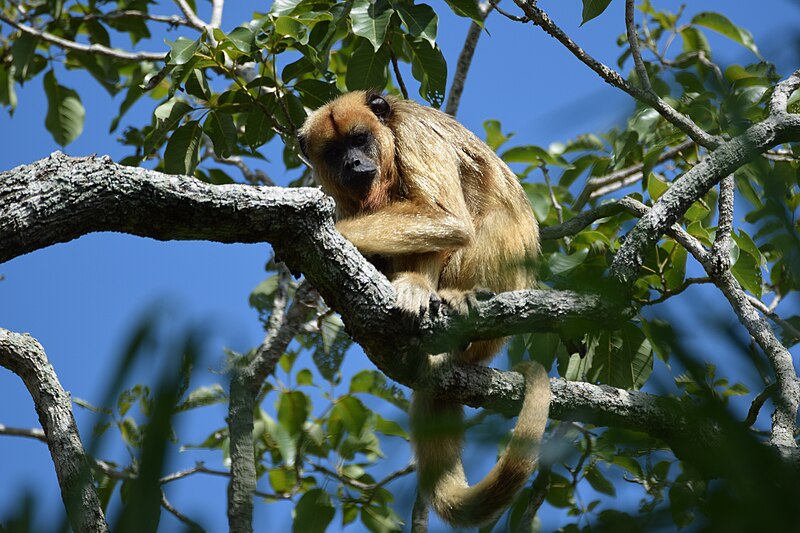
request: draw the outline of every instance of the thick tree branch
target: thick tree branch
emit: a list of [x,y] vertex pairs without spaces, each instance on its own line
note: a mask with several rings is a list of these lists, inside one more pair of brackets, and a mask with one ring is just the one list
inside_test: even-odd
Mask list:
[[102,55],[126,61],[162,61],[166,58],[166,53],[146,52],[129,52],[104,46],[99,44],[91,44],[87,45],[74,42],[20,23],[9,18],[0,11],[0,20],[8,24],[24,33],[34,36],[63,49],[97,55]]
[[[800,402],[800,387],[791,354],[779,341],[764,317],[760,315],[740,285],[729,270],[719,270],[713,255],[704,248],[700,242],[677,224],[673,224],[666,232],[690,252],[703,267],[729,302],[740,321],[766,355],[775,373],[778,390],[776,401],[776,410],[773,414],[771,440],[772,445],[787,447],[795,447],[794,436],[798,406]],[[643,218],[652,210],[633,199],[627,197],[625,204],[632,212]]]
[[228,494],[228,518],[230,531],[252,532],[253,502],[257,484],[254,443],[252,438],[254,414],[257,396],[263,382],[273,371],[279,359],[304,323],[309,311],[309,298],[316,294],[306,281],[297,289],[293,303],[287,310],[289,273],[285,271],[279,274],[281,279],[273,304],[273,311],[268,322],[266,337],[255,353],[251,361],[232,370],[228,422],[230,439],[231,479]]
[[612,268],[612,277],[624,286],[629,286],[635,279],[644,258],[644,254],[687,209],[714,185],[759,154],[777,145],[790,140],[800,140],[800,116],[783,113],[753,125],[743,133],[720,145],[672,184],[630,232],[615,258]]
[[[332,202],[315,189],[287,189],[238,185],[209,185],[189,177],[164,175],[157,172],[116,165],[108,158],[71,158],[57,152],[47,159],[0,174],[5,185],[0,194],[0,256],[4,260],[94,231],[119,231],[161,239],[203,239],[224,242],[272,242],[276,253],[294,271],[303,272],[331,307],[341,313],[349,332],[380,370],[399,382],[415,388],[424,387],[457,402],[513,413],[519,408],[523,391],[522,375],[484,367],[441,365],[432,379],[421,382],[418,372],[428,353],[440,353],[469,340],[506,335],[540,328],[550,330],[578,318],[611,323],[620,318],[613,304],[598,296],[559,291],[521,291],[506,293],[476,304],[470,317],[452,316],[446,307],[431,311],[417,324],[404,320],[393,306],[394,292],[391,284],[334,229]],[[619,425],[651,433],[680,448],[691,418],[667,400],[645,394],[558,380],[553,383],[555,394],[552,416],[605,425]],[[701,447],[719,442],[714,434],[697,442]]]
[[71,408],[70,396],[62,387],[40,344],[29,335],[16,333],[0,328],[0,365],[8,369],[21,378],[33,400],[55,468],[69,522],[75,531],[106,532],[108,528],[95,488],[90,465],[83,448]]

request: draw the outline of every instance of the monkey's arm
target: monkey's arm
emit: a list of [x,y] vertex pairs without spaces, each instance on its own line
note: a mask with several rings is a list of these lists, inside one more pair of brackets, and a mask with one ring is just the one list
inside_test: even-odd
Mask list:
[[394,203],[378,212],[339,221],[336,225],[337,229],[365,255],[377,255],[392,256],[423,253],[457,249],[467,245],[474,239],[474,229],[470,221],[451,214],[440,208],[423,206],[411,201]]

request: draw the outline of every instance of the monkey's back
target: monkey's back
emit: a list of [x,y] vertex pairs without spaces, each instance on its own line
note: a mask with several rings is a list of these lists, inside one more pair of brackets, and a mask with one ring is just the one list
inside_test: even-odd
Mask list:
[[395,136],[397,162],[401,176],[413,176],[408,194],[430,198],[439,205],[452,205],[444,196],[460,193],[475,230],[475,237],[471,244],[450,254],[439,280],[439,288],[467,289],[482,287],[498,292],[530,288],[536,283],[531,264],[538,254],[538,226],[525,193],[516,176],[489,146],[449,115],[409,100],[392,99],[393,114],[389,122]]

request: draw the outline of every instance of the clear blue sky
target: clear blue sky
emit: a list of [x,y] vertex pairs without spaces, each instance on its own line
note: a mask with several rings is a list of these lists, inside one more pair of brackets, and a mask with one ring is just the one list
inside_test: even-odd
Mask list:
[[[256,313],[247,306],[247,295],[264,276],[263,266],[269,255],[268,245],[226,245],[197,242],[161,242],[118,234],[93,234],[0,264],[0,327],[30,333],[42,343],[64,387],[75,396],[100,403],[123,342],[134,321],[153,306],[166,306],[176,329],[185,324],[211,325],[214,334],[194,384],[225,381],[213,372],[220,369],[223,346],[241,352],[260,343],[262,332]],[[491,34],[482,36],[457,118],[482,137],[482,121],[492,118],[501,120],[505,131],[514,131],[516,143],[546,145],[585,132],[601,131],[617,123],[633,105],[625,95],[606,84],[536,27],[512,23],[493,13],[486,26]],[[698,0],[690,3],[687,13],[717,9],[753,33],[765,59],[775,62],[782,75],[800,66],[800,50],[796,29],[800,27],[800,1],[766,0],[757,3]],[[48,511],[40,516],[43,525],[63,511],[49,454],[43,444],[19,438],[0,436],[0,518],[8,514],[24,486],[34,491]],[[46,106],[40,76],[18,89],[19,106],[13,118],[0,112],[0,171],[42,158],[58,148],[44,128]],[[118,158],[128,154],[107,131],[122,97],[111,98],[87,74],[59,70],[59,82],[78,90],[87,109],[84,134],[64,151],[72,155],[105,154]],[[614,65],[619,52],[615,42],[624,29],[622,11],[624,3],[618,0],[599,18],[580,28],[580,2],[549,1],[539,2],[575,41],[607,64]],[[217,531],[225,529],[225,480],[197,476],[170,488],[168,493],[176,507]],[[0,424],[22,427],[39,426],[30,398],[17,377],[0,368]],[[450,14],[442,1],[432,3],[440,13],[439,40],[452,71],[469,23]],[[698,299],[724,322],[736,322],[727,305],[712,292],[692,289],[670,307],[673,314],[691,318]],[[224,408],[208,408],[178,422],[182,441],[196,442],[223,423]],[[718,63],[752,62],[752,55],[740,46],[712,36]],[[227,31],[249,17],[248,3],[228,1],[223,26]],[[288,516],[289,505],[256,505],[256,524]],[[144,98],[126,115],[126,120],[142,125],[155,104]],[[687,330],[688,340],[697,353],[712,353],[716,344]],[[350,354],[346,361],[346,375],[370,366],[362,354]],[[191,466],[195,459],[207,459],[210,466],[219,466],[218,454],[199,455],[186,459],[176,455],[174,465]],[[136,372],[137,379],[155,385],[157,361]],[[91,435],[91,417],[76,409],[83,438]],[[265,169],[277,182],[283,182],[281,166],[266,164]],[[165,513],[162,519],[163,531],[177,529],[177,522]],[[138,45],[141,49],[163,50],[160,39]],[[412,479],[394,485],[395,491],[412,491]],[[125,460],[119,449],[107,449],[105,455]],[[173,13],[173,4],[164,1],[160,12]],[[181,34],[196,35],[182,28],[168,36],[171,40]],[[405,460],[409,451],[397,445],[397,451]],[[416,94],[415,81],[408,79],[411,94]],[[0,25],[0,32],[7,35],[10,27]],[[555,525],[545,514],[545,527]],[[676,3],[656,1],[656,5],[670,6]],[[511,1],[504,8],[515,11]]]

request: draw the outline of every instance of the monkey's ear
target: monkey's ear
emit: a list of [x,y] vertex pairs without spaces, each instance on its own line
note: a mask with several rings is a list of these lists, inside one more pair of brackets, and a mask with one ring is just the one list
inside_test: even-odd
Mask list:
[[371,110],[380,120],[384,121],[389,116],[391,109],[388,103],[382,96],[375,94],[368,96],[368,100],[367,103]]

